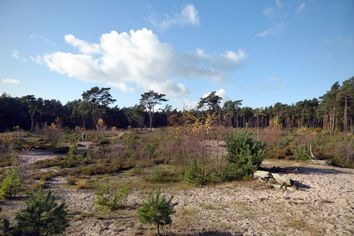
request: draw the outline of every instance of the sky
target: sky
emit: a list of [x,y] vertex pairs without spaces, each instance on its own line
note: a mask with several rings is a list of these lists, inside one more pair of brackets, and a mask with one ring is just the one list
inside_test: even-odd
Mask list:
[[114,105],[121,107],[137,104],[142,93],[151,90],[166,94],[170,104],[178,109],[195,107],[200,98],[215,90],[225,100],[243,100],[243,106],[258,107],[270,106],[277,102],[291,104],[304,99],[317,98],[325,93],[335,81],[342,82],[354,75],[354,0],[278,0],[256,1],[240,0],[178,1],[162,0],[158,1],[136,0],[123,1],[63,0],[44,1],[38,0],[0,0],[0,93],[6,93],[12,96],[22,96],[30,94],[47,99],[57,99],[64,103],[81,97],[82,92],[95,86],[112,88],[111,93],[117,101]]

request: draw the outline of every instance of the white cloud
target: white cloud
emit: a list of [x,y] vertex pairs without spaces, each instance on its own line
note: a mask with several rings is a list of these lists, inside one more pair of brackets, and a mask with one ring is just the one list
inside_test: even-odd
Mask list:
[[200,57],[201,58],[207,58],[207,56],[204,51],[203,49],[197,48],[196,51],[196,56]]
[[188,4],[182,9],[181,16],[182,21],[185,21],[185,23],[193,25],[198,25],[199,23],[199,14],[196,8],[192,4]]
[[219,97],[225,98],[226,94],[226,91],[222,88],[217,90],[216,91],[216,95],[221,96]]
[[255,36],[260,38],[264,38],[271,35],[275,36],[279,34],[281,31],[285,29],[285,22],[284,24],[286,17],[286,9],[282,0],[276,0],[274,6],[263,9],[262,14],[271,21],[271,26],[257,33]]
[[267,35],[268,37],[268,35],[271,31],[270,27],[269,29],[267,29],[256,34],[256,38],[257,37],[265,38]]
[[286,26],[282,23],[276,23],[274,24],[269,28],[256,34],[256,37],[263,38],[264,38],[270,35],[278,35],[285,27]]
[[[221,88],[215,91],[215,93],[216,95],[221,97],[224,98],[225,98],[226,94],[226,91],[222,88]],[[208,95],[212,93],[210,92],[207,93],[202,96],[204,98],[208,96]]]
[[172,26],[177,25],[183,26],[186,25],[191,25],[195,26],[200,24],[200,20],[198,11],[193,4],[187,4],[182,8],[180,12],[176,13],[175,12],[172,16],[170,15],[166,15],[164,19],[160,20],[156,19],[156,15],[149,18],[150,23],[162,29],[166,29]]
[[225,57],[230,60],[235,62],[239,62],[245,59],[246,58],[246,54],[243,50],[239,49],[241,50],[238,50],[238,52],[230,51],[226,51],[225,53]]
[[298,7],[296,8],[296,12],[298,12],[298,13],[304,10],[306,6],[306,4],[304,3],[300,3]]
[[[222,99],[220,105],[222,107],[224,105],[225,101],[229,99],[227,95],[227,91],[226,93],[225,89],[221,88],[215,91],[217,93],[215,93],[216,95],[221,97]],[[209,92],[205,94],[202,96],[204,98],[208,96],[211,92]]]
[[43,62],[43,58],[40,56],[38,55],[34,57],[30,56],[29,59],[34,62],[41,65],[41,64],[45,63]]
[[227,51],[223,54],[208,54],[201,49],[197,49],[195,53],[178,53],[168,44],[161,42],[156,34],[149,30],[144,28],[139,30],[119,33],[115,31],[101,35],[99,44],[92,44],[76,38],[72,35],[66,35],[65,40],[70,44],[78,49],[79,53],[64,52],[59,51],[32,58],[32,60],[45,64],[53,71],[81,80],[104,83],[126,92],[134,92],[137,88],[141,88],[145,90],[153,90],[165,93],[170,96],[176,96],[186,94],[189,92],[188,88],[178,80],[182,78],[202,78],[216,80],[222,80],[229,73],[237,69],[240,63],[246,58],[246,54],[243,50],[233,51]]
[[78,48],[80,52],[81,52],[84,54],[96,54],[100,52],[100,48],[98,44],[90,44],[82,40],[78,39],[74,36],[70,34],[68,34],[64,36],[66,42],[71,45]]
[[15,59],[21,61],[26,62],[29,60],[25,57],[23,57],[21,56],[19,51],[17,50],[13,50],[11,53],[11,57]]
[[57,44],[53,42],[46,37],[41,35],[33,34],[32,34],[28,37],[32,40],[33,40],[37,39],[45,42],[52,45],[53,46],[54,46]]
[[3,78],[1,82],[5,84],[14,85],[20,84],[21,82],[22,81],[10,78]]

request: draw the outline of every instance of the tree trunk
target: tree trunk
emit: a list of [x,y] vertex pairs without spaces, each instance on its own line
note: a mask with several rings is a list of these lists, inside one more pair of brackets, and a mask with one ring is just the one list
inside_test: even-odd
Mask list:
[[83,129],[86,129],[85,120],[84,116],[83,118],[82,116]]
[[347,132],[348,130],[348,119],[347,121],[348,115],[347,116],[348,112],[348,101],[347,94],[345,94],[345,98],[344,102],[345,100],[344,109],[343,125],[343,132]]
[[157,228],[157,232],[158,236],[162,235],[160,233],[160,225],[158,224],[156,224]]
[[30,131],[33,132],[34,128],[34,117],[33,116],[35,115],[31,114],[31,126]]
[[152,125],[153,115],[152,111],[149,111],[149,126],[151,132],[152,130]]

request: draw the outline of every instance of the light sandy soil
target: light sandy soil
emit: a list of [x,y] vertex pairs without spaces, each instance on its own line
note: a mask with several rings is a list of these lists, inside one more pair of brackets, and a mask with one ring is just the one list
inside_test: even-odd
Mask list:
[[[235,182],[199,188],[185,189],[168,189],[164,191],[169,195],[173,195],[178,204],[172,227],[165,227],[164,232],[173,235],[298,235],[354,235],[354,170],[292,162],[265,161],[264,166],[277,166],[284,167],[279,169],[285,176],[303,183],[304,188],[297,190],[281,190],[272,188],[257,180],[244,182]],[[67,235],[144,235],[153,228],[141,225],[136,218],[136,208],[146,196],[145,191],[133,192],[129,197],[129,204],[132,208],[101,217],[93,216],[92,212],[95,207],[95,195],[88,190],[61,190],[60,195],[68,202],[70,211],[76,212]]]
[[20,164],[25,166],[26,167],[34,163],[39,161],[46,160],[54,159],[59,157],[63,157],[66,155],[62,154],[56,154],[52,152],[48,151],[38,150],[33,150],[31,151],[26,151],[22,152],[19,154]]
[[[267,160],[262,163],[264,168],[276,166],[280,167],[275,169],[287,177],[302,183],[303,188],[296,190],[280,190],[266,185],[259,180],[234,182],[198,188],[179,188],[173,187],[163,188],[163,192],[174,197],[174,201],[178,202],[172,225],[164,228],[163,232],[169,235],[354,235],[354,170],[341,168],[288,161]],[[66,234],[71,235],[147,235],[153,232],[153,227],[140,224],[137,219],[136,209],[150,190],[133,191],[129,196],[127,209],[122,210],[107,214],[99,213],[95,207],[95,193],[91,190],[76,190],[65,185],[65,179],[59,176],[51,184],[51,188],[57,196],[66,201],[71,217],[71,222]],[[2,202],[4,212],[13,216],[15,211],[24,206],[22,202]],[[117,176],[117,182],[130,177]]]

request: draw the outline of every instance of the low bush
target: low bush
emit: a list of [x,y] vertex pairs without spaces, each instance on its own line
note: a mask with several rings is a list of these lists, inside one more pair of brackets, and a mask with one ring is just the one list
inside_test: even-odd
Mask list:
[[0,151],[0,167],[6,167],[11,165],[15,159],[17,155],[16,153],[8,152],[1,152],[1,149]]
[[297,147],[294,152],[293,157],[296,160],[300,160],[304,161],[312,159],[311,158],[311,157],[310,153],[308,149],[305,145],[301,145]]
[[108,185],[104,185],[103,187],[102,185],[99,191],[96,195],[96,201],[97,207],[101,210],[107,211],[105,210],[112,211],[117,210],[125,207],[126,206],[127,198],[129,193],[129,189],[126,187],[113,188]]
[[255,140],[251,134],[247,132],[235,132],[226,138],[226,145],[228,153],[228,162],[222,174],[224,180],[249,179],[260,165],[264,158],[265,150],[265,145],[260,142]]
[[156,194],[150,194],[147,201],[143,203],[143,205],[137,210],[138,214],[139,221],[143,223],[154,224],[157,228],[157,234],[160,235],[160,226],[168,225],[172,224],[171,215],[175,213],[174,207],[179,203],[172,203],[173,197],[167,200],[165,196],[161,194],[159,190]]
[[21,183],[17,168],[13,167],[9,168],[11,169],[6,170],[5,175],[5,177],[2,182],[0,188],[0,199],[4,199],[2,198],[8,199],[12,199],[21,189]]
[[146,173],[144,174],[145,176],[144,177],[146,181],[154,183],[166,183],[177,182],[180,180],[180,176],[176,169],[174,169],[174,167],[164,165],[166,166],[159,166],[153,169],[150,173]]
[[208,177],[202,166],[195,160],[191,160],[193,161],[190,161],[184,173],[184,180],[189,183],[197,185],[203,185],[208,183]]
[[67,217],[67,213],[65,203],[58,204],[57,200],[50,192],[46,192],[40,189],[32,192],[26,202],[26,208],[19,212],[16,216],[17,225],[14,227],[12,235],[55,235],[62,234],[69,225]]

